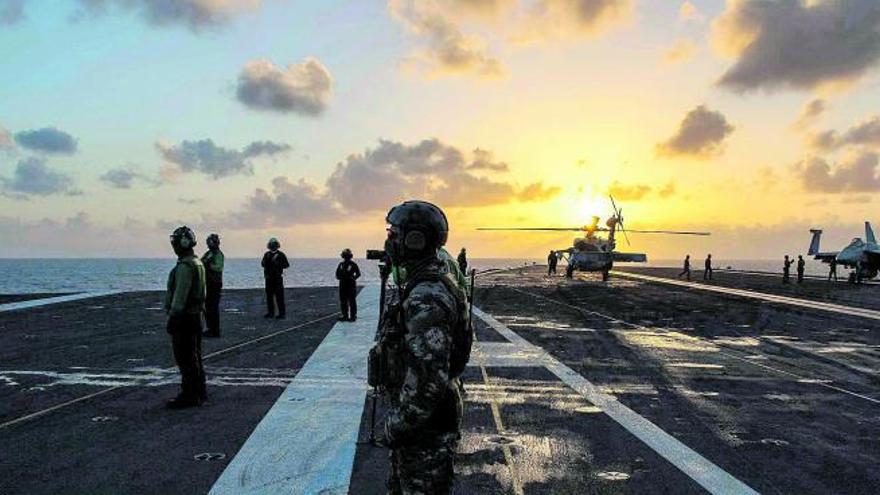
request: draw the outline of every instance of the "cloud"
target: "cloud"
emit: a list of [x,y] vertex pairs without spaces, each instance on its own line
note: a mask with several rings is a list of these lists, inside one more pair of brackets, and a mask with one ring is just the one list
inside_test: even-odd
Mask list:
[[262,0],[78,0],[83,10],[77,15],[81,17],[87,15],[95,16],[106,14],[111,7],[126,11],[133,11],[151,25],[163,27],[177,25],[183,25],[195,32],[222,25],[230,21],[234,16],[258,9],[262,5]]
[[13,174],[12,178],[0,178],[5,192],[16,199],[26,199],[30,196],[47,196],[57,194],[77,195],[82,193],[73,187],[73,180],[68,175],[49,169],[42,158],[31,157],[19,161]]
[[880,115],[874,115],[851,127],[841,135],[833,130],[828,130],[813,134],[809,138],[810,145],[814,148],[827,151],[837,149],[846,146],[861,146],[874,149],[880,149]]
[[810,192],[834,193],[853,192],[863,193],[880,191],[880,170],[878,170],[878,154],[870,151],[863,151],[851,154],[834,167],[825,160],[817,157],[808,158],[795,166],[804,189]]
[[791,0],[777,1],[755,0],[728,0],[726,11],[713,23],[713,42],[720,52],[734,57],[735,61],[717,83],[740,93],[757,89],[774,90],[783,87],[811,89],[825,83],[855,80],[880,61],[880,3],[875,0]]
[[277,67],[270,61],[261,59],[249,62],[239,75],[236,91],[236,98],[250,109],[283,113],[294,113],[307,116],[318,116],[327,108],[332,92],[333,79],[328,69],[316,59],[309,57],[299,64],[291,64],[284,68]]
[[135,181],[140,181],[152,185],[158,185],[159,181],[151,178],[130,168],[118,168],[109,170],[98,178],[110,186],[117,189],[130,189]]
[[697,45],[692,41],[685,38],[679,38],[674,42],[672,46],[663,51],[663,60],[668,63],[673,64],[683,62],[693,57],[697,51]]
[[[454,74],[463,74],[489,78],[498,77],[504,74],[504,69],[501,63],[490,54],[485,40],[481,37],[465,35],[451,17],[449,10],[450,2],[423,0],[389,0],[388,8],[394,18],[400,22],[415,36],[424,40],[426,45],[421,51],[410,56],[407,61],[407,65],[424,75],[432,77]],[[459,0],[453,3],[464,3]],[[465,2],[473,4],[477,2]]]
[[653,189],[649,186],[640,184],[630,185],[626,185],[615,181],[608,187],[608,193],[620,201],[638,201],[644,199]]
[[14,149],[15,145],[12,134],[0,124],[0,151],[9,150]]
[[543,41],[576,37],[591,37],[602,33],[620,24],[631,16],[633,9],[633,0],[538,0],[528,4],[528,11],[522,27],[522,40]]
[[0,25],[11,25],[18,22],[24,18],[24,6],[25,0],[0,0]]
[[670,182],[660,188],[656,188],[645,184],[625,184],[615,181],[608,188],[607,193],[619,201],[640,201],[647,198],[653,194],[662,199],[669,198],[675,194],[676,188],[674,183]]
[[253,142],[241,151],[226,148],[216,145],[210,138],[196,141],[183,140],[179,145],[171,145],[160,142],[156,143],[156,148],[167,163],[173,166],[175,170],[186,173],[198,171],[216,179],[238,174],[250,175],[253,171],[252,160],[262,156],[271,156],[292,149],[288,144],[263,141]]
[[701,21],[705,20],[705,18],[694,4],[689,1],[684,1],[681,5],[679,9],[679,22],[696,21]]
[[822,99],[814,99],[805,104],[798,118],[792,126],[796,129],[803,129],[810,126],[816,119],[827,111],[827,102]]
[[381,139],[376,147],[348,156],[344,162],[339,163],[321,188],[302,179],[295,181],[285,177],[276,177],[272,183],[272,190],[257,189],[241,210],[232,214],[243,227],[284,226],[299,223],[317,223],[344,218],[351,218],[367,212],[385,211],[392,205],[407,199],[418,198],[436,202],[445,208],[490,206],[516,201],[525,202],[544,201],[558,195],[561,189],[538,183],[530,184],[521,188],[509,182],[476,174],[476,172],[493,173],[506,170],[506,163],[494,161],[490,152],[478,149],[469,154],[435,139],[426,139],[412,145]]
[[233,224],[241,228],[259,228],[263,227],[321,223],[341,218],[343,214],[328,196],[320,191],[316,186],[301,179],[297,182],[291,182],[287,177],[276,177],[272,182],[272,194],[260,188],[247,200],[243,208],[232,214]]
[[22,147],[34,151],[55,154],[74,154],[77,150],[77,140],[69,134],[52,127],[33,130],[17,132],[14,137],[15,141]]
[[678,130],[675,135],[665,142],[657,145],[657,153],[662,156],[690,156],[698,158],[707,158],[720,152],[723,141],[735,128],[727,122],[724,115],[719,112],[711,110],[703,105],[699,105],[688,113],[682,121]]

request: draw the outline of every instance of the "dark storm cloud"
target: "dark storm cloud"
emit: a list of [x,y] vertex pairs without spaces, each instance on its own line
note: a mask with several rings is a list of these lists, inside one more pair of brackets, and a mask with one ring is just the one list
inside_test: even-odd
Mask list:
[[0,178],[4,190],[7,194],[17,198],[23,199],[29,196],[47,196],[57,194],[75,195],[81,193],[74,188],[72,178],[65,174],[51,170],[43,159],[31,157],[19,161],[11,178]]
[[24,6],[25,0],[0,0],[0,25],[11,25],[18,22],[24,18]]
[[848,192],[880,192],[880,170],[878,170],[878,153],[865,151],[859,153],[851,154],[834,167],[825,160],[814,156],[796,165],[795,169],[798,173],[804,189],[811,192],[837,193]]
[[320,114],[327,108],[332,92],[333,79],[328,69],[315,58],[307,58],[302,64],[289,64],[286,68],[278,67],[268,60],[256,60],[248,63],[239,75],[236,91],[237,99],[251,109],[284,113],[295,113],[308,116],[315,116]]
[[251,174],[253,170],[252,160],[262,156],[271,156],[291,149],[288,144],[265,141],[253,142],[240,151],[226,148],[216,145],[210,138],[196,141],[190,141],[186,140],[177,145],[170,145],[162,143],[156,143],[156,148],[166,161],[183,172],[201,172],[215,179],[238,174]]
[[474,171],[489,172],[502,169],[487,151],[479,149],[469,155],[436,139],[427,139],[412,145],[380,139],[378,146],[350,156],[337,166],[322,188],[302,180],[294,182],[284,177],[274,178],[272,192],[259,188],[247,201],[243,209],[233,214],[241,226],[291,225],[297,223],[317,223],[367,212],[385,211],[391,205],[406,199],[421,198],[438,203],[443,207],[474,207],[504,204],[513,201],[543,201],[558,195],[561,189],[536,183],[520,188],[509,182],[478,175]]
[[126,11],[133,11],[153,26],[161,26],[184,25],[193,31],[197,31],[207,28],[219,26],[228,22],[236,15],[259,8],[262,0],[78,0],[82,7],[82,12],[78,15],[102,15],[114,8]]
[[672,156],[683,155],[701,158],[709,157],[719,152],[723,141],[735,128],[727,122],[724,115],[719,112],[708,109],[705,105],[700,105],[689,112],[682,121],[676,134],[666,141],[657,145],[657,152],[661,155]]
[[812,88],[826,82],[850,80],[860,77],[880,60],[880,3],[876,0],[817,0],[808,2],[800,0],[742,0],[728,2],[727,10],[714,24],[713,29],[716,46],[736,57],[736,62],[720,77],[719,84],[736,91],[747,91],[761,88],[769,90],[781,87]]
[[16,133],[14,137],[16,142],[22,147],[34,151],[56,154],[74,154],[77,150],[77,140],[69,134],[55,128],[50,127],[35,130],[23,131]]

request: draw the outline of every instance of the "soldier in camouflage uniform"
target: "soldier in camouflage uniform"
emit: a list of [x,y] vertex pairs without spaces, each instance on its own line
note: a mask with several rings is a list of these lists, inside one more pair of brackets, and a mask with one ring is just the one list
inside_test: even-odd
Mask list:
[[403,333],[396,368],[392,373],[400,378],[397,383],[390,383],[386,388],[391,400],[391,407],[384,426],[386,440],[391,450],[391,466],[387,491],[392,494],[451,494],[454,475],[453,464],[460,433],[462,403],[457,380],[450,368],[453,357],[453,331],[466,317],[464,294],[447,265],[447,259],[438,255],[438,250],[447,242],[448,224],[442,211],[433,204],[419,201],[408,201],[390,210],[388,217],[388,240],[386,247],[397,273],[405,273],[405,280],[396,281],[404,288],[401,304],[392,319],[396,319]]

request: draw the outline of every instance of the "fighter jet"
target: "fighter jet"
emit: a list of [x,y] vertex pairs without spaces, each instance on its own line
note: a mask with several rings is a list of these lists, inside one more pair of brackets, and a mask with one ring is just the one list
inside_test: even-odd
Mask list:
[[880,269],[880,249],[870,223],[865,221],[865,240],[856,237],[843,250],[824,252],[820,251],[820,241],[823,230],[817,229],[810,229],[812,237],[808,253],[816,259],[829,264],[833,262],[853,270],[849,277],[850,282],[859,283],[864,279],[876,278]]

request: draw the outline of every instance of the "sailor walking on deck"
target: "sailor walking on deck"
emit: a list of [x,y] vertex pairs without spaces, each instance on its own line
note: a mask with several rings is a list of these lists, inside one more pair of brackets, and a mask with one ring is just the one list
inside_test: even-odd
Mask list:
[[220,326],[219,305],[221,297],[222,287],[223,273],[225,257],[223,253],[220,249],[220,238],[218,234],[212,233],[207,237],[206,242],[208,249],[200,259],[205,267],[206,283],[205,321],[207,329],[203,336],[215,338],[220,336]]
[[797,283],[802,284],[804,280],[805,265],[805,261],[802,255],[798,255],[797,268]]
[[678,278],[680,278],[684,275],[686,275],[689,282],[691,278],[690,255],[688,254],[684,260],[683,264],[683,268],[682,272],[678,274]]
[[351,249],[345,248],[340,255],[343,260],[337,267],[335,276],[339,283],[339,293],[341,312],[340,321],[356,321],[357,317],[357,305],[356,300],[357,288],[356,281],[361,275],[358,265],[352,261],[353,255]]
[[181,375],[181,391],[176,398],[168,402],[167,407],[175,409],[198,406],[207,399],[205,374],[202,363],[201,346],[202,329],[201,316],[205,308],[206,291],[205,268],[193,250],[196,244],[195,234],[187,226],[181,226],[170,235],[171,246],[178,258],[176,265],[169,274],[164,307],[168,316],[166,330],[171,335],[173,354]]
[[837,268],[837,263],[836,258],[832,258],[829,264],[830,265],[828,277],[828,281],[834,280],[835,282],[838,281]]
[[547,262],[548,260],[548,276],[557,274],[557,262],[558,260],[555,252],[551,250],[548,255]]
[[712,255],[708,254],[705,262],[705,266],[703,276],[703,280],[711,281],[713,273],[712,262]]
[[[280,242],[274,237],[268,241],[267,246],[268,250],[264,255],[261,264],[264,270],[267,312],[263,317],[267,318],[285,319],[286,315],[286,307],[284,297],[284,292],[283,271],[290,267],[287,257],[280,249]],[[275,309],[276,303],[278,310],[277,317],[275,314]]]

